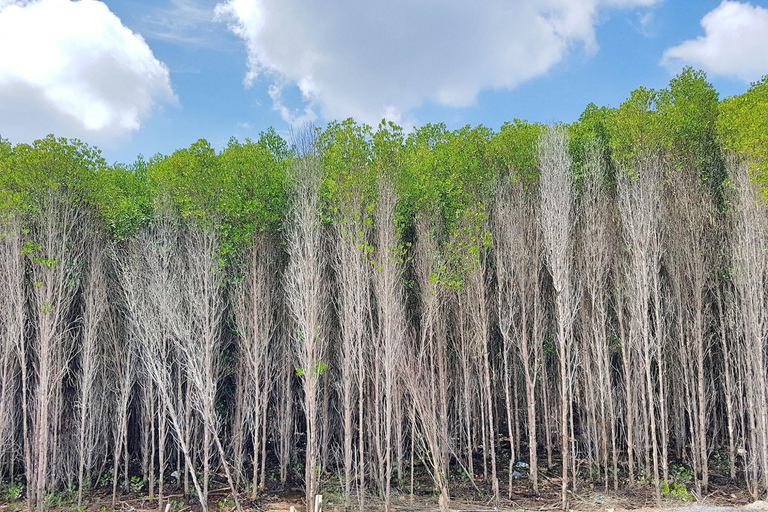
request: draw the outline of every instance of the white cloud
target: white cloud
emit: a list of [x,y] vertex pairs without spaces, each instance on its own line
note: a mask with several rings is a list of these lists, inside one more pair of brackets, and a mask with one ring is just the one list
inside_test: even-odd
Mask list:
[[[354,117],[360,121],[375,124],[384,116],[407,120],[415,108],[427,102],[453,107],[472,106],[481,90],[508,89],[545,73],[562,60],[572,46],[581,47],[589,53],[597,50],[594,29],[600,5],[622,8],[650,5],[658,0],[457,0],[393,0],[383,2],[292,0],[226,0],[216,7],[217,18],[228,21],[231,30],[245,41],[248,54],[246,86],[265,78],[272,83],[274,106],[289,123],[319,115],[328,118]],[[286,85],[298,87],[305,105],[299,112],[289,110],[282,102],[279,92]]]
[[719,6],[705,15],[700,22],[706,34],[668,49],[663,53],[662,64],[674,70],[687,64],[702,68],[712,74],[736,77],[745,81],[757,80],[768,71],[768,9],[734,1],[723,1]]
[[142,37],[125,27],[103,2],[92,0],[45,0],[16,2],[0,1],[0,66],[0,135],[15,142],[27,141],[52,133],[63,136],[82,138],[92,143],[108,142],[137,130],[158,102],[176,102],[167,67],[155,57]]

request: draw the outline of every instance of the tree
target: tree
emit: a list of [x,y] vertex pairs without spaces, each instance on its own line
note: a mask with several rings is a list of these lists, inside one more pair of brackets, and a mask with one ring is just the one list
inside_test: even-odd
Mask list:
[[[177,442],[185,460],[185,466],[191,477],[203,511],[208,511],[206,495],[198,480],[190,452],[190,433],[189,415],[182,415],[183,404],[179,403],[173,392],[170,362],[172,345],[170,326],[172,315],[184,315],[183,297],[175,279],[180,270],[179,244],[175,219],[167,207],[159,211],[153,223],[137,233],[118,258],[118,269],[129,319],[129,327],[132,337],[136,340],[148,381],[145,398],[154,389],[158,393],[163,412],[159,418],[160,422],[170,418]],[[161,462],[160,474],[165,470]],[[163,500],[161,491],[159,501]]]
[[665,226],[668,232],[669,266],[674,286],[680,289],[677,295],[682,298],[678,315],[682,315],[685,331],[679,342],[687,400],[689,422],[692,427],[692,445],[691,450],[694,468],[698,474],[697,490],[706,492],[709,475],[709,421],[707,412],[711,407],[709,390],[712,386],[709,376],[708,356],[711,351],[711,337],[705,334],[710,328],[708,319],[713,316],[709,296],[714,280],[713,227],[716,202],[711,191],[700,176],[698,168],[685,168],[671,173],[668,179],[667,212]]
[[[658,448],[654,402],[655,388],[652,381],[652,358],[656,343],[661,343],[661,339],[654,339],[649,314],[654,293],[655,278],[658,274],[661,260],[661,230],[660,221],[662,169],[657,156],[639,156],[635,169],[637,174],[633,176],[627,170],[620,170],[618,178],[619,206],[623,229],[624,243],[628,250],[627,274],[629,325],[629,350],[636,351],[641,359],[644,376],[645,396],[641,395],[642,404],[647,404],[647,416],[650,421],[650,432],[652,445],[654,480],[657,501],[660,500],[658,465]],[[630,375],[625,375],[625,386],[630,386]],[[653,304],[658,309],[660,304]]]
[[254,233],[252,246],[246,255],[247,259],[244,263],[242,280],[235,287],[232,306],[234,310],[238,334],[238,353],[243,362],[244,377],[241,383],[246,397],[245,410],[245,421],[249,426],[253,450],[252,497],[255,498],[259,487],[258,473],[261,448],[266,441],[262,435],[263,417],[268,406],[267,400],[271,375],[271,362],[274,352],[270,345],[275,329],[276,288],[278,281],[277,246],[270,233]]
[[45,496],[49,488],[52,456],[56,455],[57,447],[52,435],[63,411],[57,406],[67,368],[74,355],[73,339],[66,334],[69,327],[67,320],[71,314],[78,287],[73,282],[77,283],[76,265],[84,253],[84,239],[79,229],[84,221],[83,213],[67,190],[51,189],[31,216],[30,240],[25,246],[30,268],[29,276],[32,282],[30,315],[35,334],[29,349],[35,356],[34,372],[36,377],[34,392],[34,415],[32,421],[32,457],[33,467],[28,467],[28,489],[33,495],[32,501],[40,512],[45,508]]
[[758,192],[749,177],[748,164],[738,162],[733,158],[728,161],[729,174],[732,178],[734,214],[734,239],[732,247],[733,275],[736,319],[735,326],[742,356],[741,362],[746,394],[745,400],[747,413],[744,454],[747,484],[752,496],[757,497],[762,480],[762,491],[768,491],[768,420],[762,412],[768,402],[768,390],[763,376],[766,371],[766,341],[768,337],[768,322],[766,318],[765,286],[768,269],[766,254],[766,227],[768,220],[764,203],[758,199]]
[[80,341],[79,409],[78,482],[78,507],[82,504],[85,470],[91,471],[93,455],[97,446],[98,430],[101,424],[97,422],[100,398],[104,396],[100,388],[103,384],[100,378],[103,373],[105,358],[102,343],[105,317],[108,309],[107,294],[107,258],[105,241],[99,232],[91,234],[86,241],[88,267],[83,289],[83,305]]
[[765,184],[768,177],[768,154],[766,136],[768,130],[768,74],[759,81],[752,83],[750,88],[743,94],[724,99],[718,104],[718,115],[716,121],[718,140],[725,150],[748,162],[750,173],[762,189],[762,195],[766,196]]
[[303,404],[306,426],[305,491],[307,509],[311,510],[315,496],[318,492],[319,442],[319,409],[320,377],[327,367],[326,350],[328,343],[324,330],[327,312],[327,282],[324,277],[326,258],[322,227],[320,221],[320,189],[322,181],[322,167],[315,150],[313,135],[308,128],[297,142],[297,148],[301,153],[291,162],[290,171],[289,216],[286,231],[286,249],[289,259],[285,275],[286,301],[294,323],[291,335],[297,365],[296,372],[301,381],[304,393]]
[[[507,404],[507,421],[511,444],[512,419],[511,402],[509,390],[511,386],[510,369],[515,363],[514,355],[518,356],[524,376],[526,398],[529,462],[529,473],[534,492],[538,492],[538,473],[536,403],[536,382],[541,374],[544,313],[541,292],[541,233],[538,221],[537,191],[534,185],[527,185],[519,180],[509,182],[505,181],[498,185],[494,202],[493,231],[499,329],[503,340],[503,358],[505,377],[505,397]],[[510,463],[509,474],[509,485],[511,490],[514,466]],[[514,445],[510,450],[514,455]]]
[[[31,462],[27,397],[28,393],[27,366],[27,351],[24,334],[26,318],[24,279],[24,248],[20,223],[16,215],[11,215],[0,222],[0,285],[4,291],[0,296],[0,367],[0,456],[13,461],[15,448],[19,438],[24,454],[25,468],[31,468]],[[21,399],[22,427],[21,437],[15,433],[18,416],[15,412],[20,373],[22,393]],[[31,510],[31,493],[28,493],[28,506]]]
[[577,307],[577,296],[576,283],[573,276],[572,245],[572,234],[574,222],[574,194],[572,180],[571,161],[567,151],[568,137],[563,125],[555,125],[543,131],[539,140],[540,176],[540,216],[544,253],[552,279],[555,292],[555,315],[557,322],[557,337],[559,361],[561,402],[560,416],[562,469],[562,509],[567,508],[568,465],[569,461],[569,431],[572,425],[570,410],[573,363],[572,359],[574,343],[572,329]]
[[373,356],[376,360],[373,378],[382,380],[381,392],[383,396],[377,402],[376,407],[383,406],[383,419],[381,423],[384,437],[381,449],[383,453],[380,475],[384,496],[385,510],[389,510],[391,477],[392,471],[392,433],[397,428],[396,423],[402,420],[395,415],[395,408],[400,396],[399,360],[403,355],[403,343],[406,333],[406,328],[401,264],[403,252],[396,233],[395,216],[397,197],[392,180],[388,176],[384,175],[379,178],[378,189],[378,198],[374,215],[376,238],[376,248],[374,254],[373,285],[377,306]]
[[323,149],[322,156],[329,186],[330,208],[333,212],[334,240],[333,265],[335,272],[340,345],[338,350],[341,381],[339,385],[342,417],[345,504],[348,504],[353,480],[353,442],[355,438],[354,422],[357,414],[358,497],[362,509],[365,495],[365,450],[363,435],[366,428],[364,422],[366,349],[372,342],[370,310],[371,299],[372,247],[370,243],[372,228],[373,187],[371,181],[371,157],[370,132],[367,126],[358,126],[348,120],[340,125],[332,123],[323,134],[321,142]]
[[595,440],[595,451],[601,454],[602,465],[607,489],[609,477],[609,441],[611,446],[610,453],[613,470],[614,488],[618,488],[618,467],[616,422],[617,423],[613,389],[610,338],[610,280],[618,234],[615,228],[619,220],[615,216],[603,158],[597,140],[586,141],[582,164],[582,172],[579,203],[577,271],[583,284],[583,292],[581,306],[581,334],[583,343],[584,385]]
[[192,406],[200,416],[203,424],[203,497],[207,502],[210,468],[210,447],[215,445],[236,506],[240,510],[236,490],[219,432],[220,420],[216,407],[217,388],[221,370],[220,358],[223,352],[223,340],[220,332],[224,307],[223,291],[224,273],[221,267],[219,238],[211,227],[193,224],[184,232],[183,247],[179,254],[183,266],[177,269],[177,291],[181,296],[181,307],[176,314],[168,318],[172,329],[174,346],[183,363],[186,377],[190,384]]

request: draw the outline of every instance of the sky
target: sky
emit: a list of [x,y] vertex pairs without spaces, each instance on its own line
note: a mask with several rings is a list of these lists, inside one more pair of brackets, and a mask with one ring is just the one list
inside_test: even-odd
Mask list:
[[575,121],[589,102],[616,108],[638,86],[661,88],[686,65],[704,70],[722,98],[741,93],[768,72],[768,0],[750,2],[695,0],[249,0],[0,0],[0,137],[25,144],[48,134],[75,138],[99,147],[108,162],[133,162],[138,155],[169,154],[204,137],[217,149],[223,149],[230,137],[255,139],[270,126],[287,137],[292,127],[310,122],[320,126],[350,117],[375,127],[383,117],[409,130],[427,123],[444,122],[450,129],[481,124],[496,130],[505,122],[516,118],[546,123]]

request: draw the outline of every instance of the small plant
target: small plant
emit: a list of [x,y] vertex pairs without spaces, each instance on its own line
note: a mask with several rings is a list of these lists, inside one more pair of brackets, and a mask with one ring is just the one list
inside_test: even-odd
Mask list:
[[668,496],[684,501],[692,501],[693,497],[692,495],[685,485],[674,482],[671,483],[665,482],[661,486],[660,491],[662,495]]
[[102,474],[99,480],[99,486],[104,488],[112,485],[112,475],[109,473],[105,473],[103,474]]
[[136,493],[141,492],[144,486],[144,482],[142,478],[138,476],[132,476],[130,479],[130,483],[129,485],[132,492]]
[[45,494],[44,501],[45,508],[61,507],[62,502],[62,495],[58,493],[54,492],[49,493]]
[[226,499],[219,500],[217,504],[220,509],[230,509],[234,507],[234,501],[228,498],[224,498]]
[[12,481],[9,485],[4,495],[5,501],[12,501],[20,499],[23,491],[23,484],[19,483],[13,483]]
[[672,464],[670,467],[670,474],[671,478],[675,481],[682,482],[688,482],[692,481],[693,477],[693,473],[691,469],[686,467],[682,464]]
[[178,511],[179,511],[184,508],[184,501],[172,499],[169,501],[170,507],[171,505],[171,510]]

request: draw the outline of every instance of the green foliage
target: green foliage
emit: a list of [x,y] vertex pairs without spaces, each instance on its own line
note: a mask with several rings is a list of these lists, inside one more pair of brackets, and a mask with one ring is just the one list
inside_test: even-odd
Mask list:
[[708,173],[719,172],[721,161],[717,137],[718,95],[713,86],[706,81],[706,74],[687,66],[681,73],[671,79],[668,89],[660,91],[658,97],[658,109],[663,122],[664,138],[668,158],[679,166],[700,169],[705,178]]
[[147,181],[147,164],[140,155],[135,162],[129,166],[118,164],[105,168],[96,175],[95,184],[96,192],[94,200],[109,231],[115,240],[119,241],[129,238],[140,227],[146,224],[152,216],[152,211],[150,190]]
[[44,499],[44,506],[46,509],[57,508],[70,504],[75,503],[77,499],[77,490],[73,487],[68,487],[60,492],[52,491],[45,494]]
[[[309,374],[314,378],[320,377],[327,368],[327,363],[322,361],[317,361]],[[295,371],[297,377],[301,377],[307,375],[306,369],[302,367],[297,367]]]
[[568,126],[570,144],[569,150],[573,165],[574,174],[578,182],[583,172],[583,168],[588,161],[590,145],[596,144],[604,167],[611,173],[611,147],[610,126],[616,111],[605,107],[598,107],[591,102],[580,116],[578,121]]
[[202,139],[185,149],[179,150],[167,157],[155,156],[147,167],[147,181],[156,208],[167,198],[180,216],[214,226],[222,239],[222,253],[228,255],[249,242],[253,233],[266,230],[279,230],[287,203],[286,196],[287,181],[286,174],[289,153],[287,145],[272,129],[261,134],[257,143],[248,139],[243,143],[231,138],[227,147],[218,156],[208,142]]
[[235,504],[233,500],[229,498],[225,498],[218,500],[217,504],[220,510],[221,509],[229,509],[234,508]]
[[24,485],[19,482],[10,482],[4,490],[3,495],[3,499],[8,502],[17,500],[21,498],[23,491]]
[[675,481],[683,483],[691,482],[694,478],[693,471],[689,468],[681,464],[671,464],[669,468],[669,473],[672,479]]
[[661,494],[677,499],[685,501],[690,501],[694,499],[686,485],[693,481],[694,476],[692,470],[682,464],[671,464],[669,470],[670,482],[661,482]]
[[334,212],[348,207],[351,199],[362,199],[367,203],[371,203],[371,196],[375,181],[375,177],[372,173],[371,160],[372,156],[371,137],[371,128],[366,125],[359,125],[350,118],[341,123],[331,122],[319,138],[319,144],[322,163],[324,167],[326,180],[324,191],[329,208]]
[[621,104],[614,114],[607,116],[610,138],[609,147],[612,155],[619,166],[628,170],[633,170],[635,158],[644,154],[659,153],[663,152],[664,142],[663,122],[657,110],[658,91],[640,87],[630,93],[630,97]]
[[140,477],[135,475],[130,477],[129,487],[133,493],[139,493],[143,490],[144,486],[144,480]]
[[760,80],[756,82],[743,94],[725,99],[719,105],[719,115],[717,121],[717,130],[720,141],[724,149],[733,152],[751,162],[751,171],[756,181],[762,185],[765,196],[768,183],[768,74]]
[[[295,153],[272,128],[253,141],[234,139],[219,153],[204,138],[167,156],[158,155],[146,161],[141,157],[131,164],[106,165],[98,150],[79,141],[48,136],[31,144],[14,145],[0,138],[0,213],[28,212],[40,207],[51,188],[66,187],[75,199],[97,212],[115,241],[127,240],[161,208],[169,205],[183,218],[215,227],[222,241],[222,257],[228,262],[249,245],[254,234],[261,231],[280,232],[287,209],[288,167]],[[497,133],[481,125],[450,130],[443,124],[427,124],[406,135],[401,127],[385,120],[375,129],[348,118],[317,132],[316,150],[324,171],[322,215],[326,221],[350,223],[358,236],[372,226],[379,179],[385,177],[395,182],[398,198],[396,222],[405,245],[396,250],[404,254],[416,217],[431,219],[444,266],[439,282],[459,288],[466,270],[492,241],[484,229],[487,200],[497,179],[531,182],[538,180],[538,141],[543,125],[518,119],[503,125]],[[703,73],[687,67],[662,90],[637,87],[617,109],[588,104],[578,121],[568,126],[573,170],[578,183],[589,149],[596,144],[610,183],[615,167],[633,173],[637,156],[652,153],[662,157],[670,167],[696,168],[718,193],[725,179],[722,150],[733,152],[750,161],[754,178],[768,187],[768,75],[743,94],[718,102],[718,95]]]
[[107,167],[98,149],[93,148],[75,139],[56,138],[51,135],[30,144],[19,144],[13,147],[5,141],[0,142],[0,211],[25,211],[38,209],[48,195],[47,189],[62,187],[74,192],[75,199],[79,201],[95,202],[99,196],[96,177]]
[[684,501],[692,501],[693,497],[692,495],[685,485],[674,482],[673,483],[663,482],[660,487],[661,494],[667,496]]
[[225,244],[236,247],[248,242],[253,233],[260,231],[277,231],[281,229],[282,217],[287,206],[287,167],[290,155],[287,143],[271,129],[260,134],[258,141],[254,142],[248,139],[242,144],[231,138],[228,145],[218,157],[218,169],[222,176],[222,192],[215,208],[221,218],[221,230]]
[[99,480],[99,486],[103,488],[105,488],[112,485],[112,476],[110,472],[106,472],[101,475],[101,476]]
[[407,138],[405,143],[401,186],[404,202],[409,211],[405,212],[410,219],[418,212],[430,211],[441,218],[447,233],[451,230],[465,208],[475,203],[478,197],[484,196],[489,192],[494,172],[487,159],[487,147],[492,135],[490,130],[482,126],[472,128],[468,126],[450,133],[443,124],[433,125],[429,124],[417,130]]
[[512,123],[505,122],[498,133],[493,136],[488,146],[488,154],[489,162],[495,173],[513,180],[534,181],[538,179],[538,142],[543,125],[536,123],[530,123],[515,118]]
[[224,190],[224,182],[222,173],[218,172],[215,151],[206,140],[200,139],[188,148],[178,150],[168,156],[163,157],[158,155],[152,158],[147,168],[147,177],[154,196],[162,200],[166,194],[182,217],[194,216],[204,218],[213,214]]

